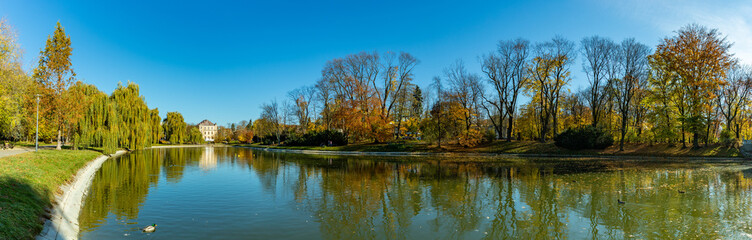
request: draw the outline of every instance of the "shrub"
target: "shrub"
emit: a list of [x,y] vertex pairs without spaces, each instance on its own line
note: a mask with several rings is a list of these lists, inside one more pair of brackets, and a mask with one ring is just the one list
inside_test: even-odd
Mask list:
[[348,141],[347,135],[339,131],[327,130],[321,131],[312,131],[302,135],[286,140],[285,145],[292,146],[313,146],[328,145],[328,142],[331,141],[333,145],[341,146],[343,145],[347,145]]
[[554,137],[555,145],[561,147],[574,150],[583,149],[604,149],[612,145],[614,141],[612,135],[607,131],[601,128],[588,125],[575,128],[571,128]]
[[491,142],[495,140],[496,138],[496,132],[495,130],[491,128],[487,128],[483,133],[483,142]]
[[736,139],[733,133],[727,129],[725,129],[721,131],[720,136],[720,141],[724,146],[729,147],[735,147],[740,146],[738,139]]

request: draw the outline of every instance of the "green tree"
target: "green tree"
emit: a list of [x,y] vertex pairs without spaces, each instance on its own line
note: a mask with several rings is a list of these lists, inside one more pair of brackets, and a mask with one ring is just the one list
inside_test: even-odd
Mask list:
[[151,146],[152,142],[151,117],[150,111],[144,100],[144,97],[139,94],[139,86],[134,83],[130,82],[125,87],[120,84],[112,93],[110,98],[115,104],[119,119],[120,127],[120,133],[119,146],[131,149],[142,149]]
[[179,112],[168,112],[163,124],[164,131],[165,137],[171,144],[179,144],[184,142],[187,140],[186,133],[186,129],[187,127],[183,117]]
[[154,108],[149,111],[150,115],[150,119],[149,121],[151,132],[151,136],[152,144],[158,144],[164,135],[164,134],[160,125],[161,125],[162,120],[160,116],[159,117],[159,112],[158,108]]

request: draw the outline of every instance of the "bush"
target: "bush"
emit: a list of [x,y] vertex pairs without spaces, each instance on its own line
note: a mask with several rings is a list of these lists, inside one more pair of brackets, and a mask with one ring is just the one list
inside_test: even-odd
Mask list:
[[326,130],[321,131],[312,131],[305,134],[301,136],[297,136],[286,141],[284,145],[291,146],[313,146],[328,145],[329,141],[334,145],[340,146],[347,145],[348,141],[346,134],[338,131]]
[[720,141],[723,146],[730,147],[736,147],[741,145],[732,132],[726,129],[725,129],[721,131],[720,136]]
[[487,128],[483,133],[483,142],[493,142],[496,138],[496,132],[495,130],[491,128]]
[[607,131],[601,128],[588,125],[575,128],[571,128],[554,137],[555,145],[561,147],[573,150],[586,149],[604,149],[612,145],[614,141],[612,135]]

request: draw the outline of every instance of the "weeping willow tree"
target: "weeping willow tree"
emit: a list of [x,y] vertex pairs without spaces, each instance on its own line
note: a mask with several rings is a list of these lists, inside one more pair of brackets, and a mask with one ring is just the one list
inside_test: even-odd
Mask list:
[[92,85],[80,86],[88,99],[88,105],[84,107],[84,113],[82,117],[73,128],[74,129],[73,138],[74,148],[102,147],[105,154],[110,154],[115,152],[118,148],[118,140],[120,136],[119,125],[119,120],[115,105],[106,94],[100,91]]
[[187,138],[187,125],[184,121],[183,115],[178,112],[168,112],[163,124],[164,131],[165,137],[171,144],[178,144],[186,142]]
[[125,87],[120,84],[110,96],[110,100],[114,102],[119,119],[120,126],[119,139],[119,146],[131,149],[140,149],[148,147],[152,145],[151,113],[143,97],[139,92],[139,86],[134,83],[130,82]]
[[143,97],[139,93],[139,86],[133,82],[124,87],[120,83],[114,92],[109,96],[90,85],[77,83],[71,90],[77,93],[84,108],[82,116],[78,119],[72,122],[74,148],[101,147],[105,154],[114,153],[118,148],[140,149],[148,147],[155,141],[161,138],[161,129],[159,125],[158,109],[148,109]]
[[203,135],[202,135],[200,130],[195,126],[191,126],[193,127],[189,127],[188,134],[188,142],[192,143],[193,144],[200,144],[204,143],[204,140]]
[[150,117],[150,121],[149,123],[151,131],[151,138],[152,144],[158,144],[160,140],[164,135],[161,127],[161,123],[162,119],[159,115],[159,110],[156,108],[149,111]]

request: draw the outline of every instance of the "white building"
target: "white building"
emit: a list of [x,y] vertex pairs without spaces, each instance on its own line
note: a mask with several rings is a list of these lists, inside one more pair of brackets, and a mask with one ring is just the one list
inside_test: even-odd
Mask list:
[[198,127],[201,132],[204,139],[208,142],[213,142],[215,136],[217,132],[217,125],[213,123],[208,120],[204,120],[198,124]]

